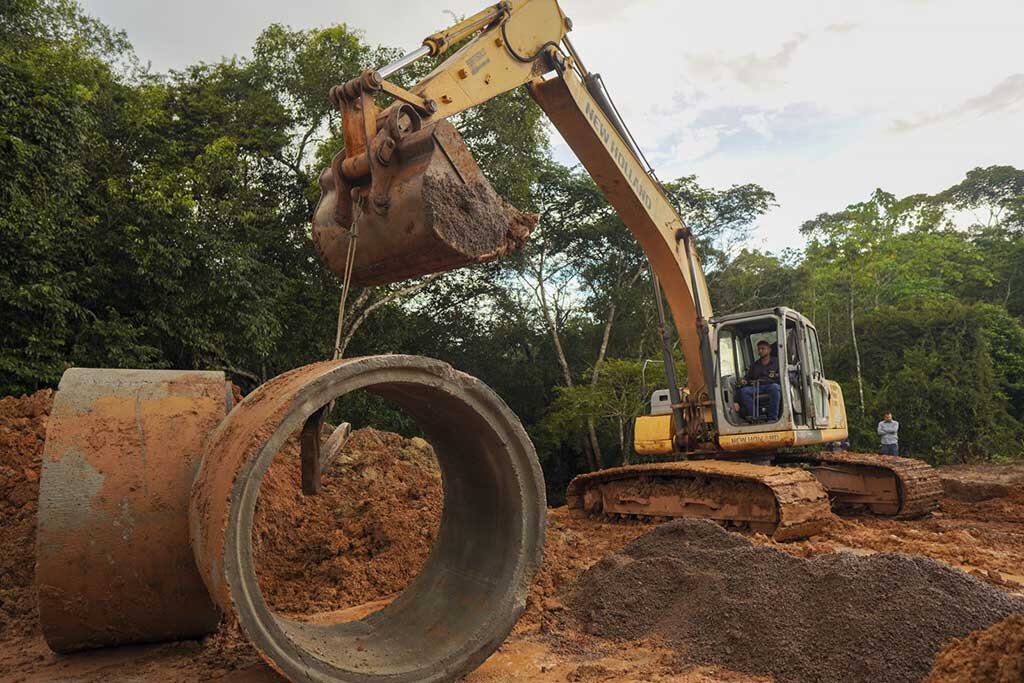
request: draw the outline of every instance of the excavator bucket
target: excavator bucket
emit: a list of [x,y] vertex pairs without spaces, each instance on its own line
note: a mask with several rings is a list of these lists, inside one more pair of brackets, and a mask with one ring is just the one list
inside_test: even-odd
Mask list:
[[312,232],[320,257],[330,270],[342,277],[350,266],[352,285],[360,286],[385,284],[495,259],[522,246],[535,224],[538,216],[520,212],[496,194],[476,163],[456,129],[444,120],[410,132],[402,131],[400,126],[385,126],[374,136],[368,151],[354,157],[340,153],[320,177],[321,197],[314,215]]

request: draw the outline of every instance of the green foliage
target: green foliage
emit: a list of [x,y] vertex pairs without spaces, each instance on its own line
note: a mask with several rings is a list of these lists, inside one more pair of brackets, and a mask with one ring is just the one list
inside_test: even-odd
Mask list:
[[700,186],[695,176],[687,176],[666,184],[667,195],[676,207],[687,226],[694,232],[705,270],[715,270],[725,267],[731,257],[733,249],[749,240],[754,221],[776,205],[774,194],[756,184],[734,185],[724,190],[717,190]]
[[[585,432],[588,418],[600,422],[604,432],[614,439],[612,457],[604,462],[605,466],[623,462],[630,448],[631,421],[637,416],[644,414],[651,390],[666,386],[664,367],[658,363],[648,364],[645,370],[644,364],[635,360],[608,358],[602,363],[596,383],[556,388],[554,400],[542,422],[542,443],[548,447],[580,438]],[[685,372],[677,368],[677,373],[685,377]]]
[[[843,382],[854,445],[866,449],[875,446],[874,422],[887,406],[900,418],[902,451],[938,462],[1021,456],[1024,396],[1021,392],[1022,335],[1015,281],[1022,258],[1020,233],[1011,209],[1024,188],[1024,173],[1005,166],[970,171],[964,182],[933,196],[920,195],[901,199],[877,190],[869,201],[809,221],[802,227],[810,242],[799,269],[806,280],[798,301],[821,327],[824,312],[826,324],[823,334],[827,373]],[[964,227],[962,218],[973,213],[982,219]],[[861,359],[859,377],[856,362],[858,347]]]
[[[117,157],[119,140],[107,138],[107,128],[126,94],[103,59],[116,57],[125,48],[121,38],[85,17],[69,2],[46,3],[23,0],[6,8],[0,28],[0,268],[0,318],[5,322],[0,337],[0,389],[4,394],[56,383],[67,361],[67,349],[75,343],[76,332],[93,323],[98,316],[81,301],[95,286],[92,272],[110,264],[93,264],[89,248],[80,236],[96,235],[106,227],[93,209],[102,192],[96,170]],[[137,333],[129,323],[117,326],[122,341]]]
[[[885,411],[890,410],[901,423],[900,449],[938,464],[1024,456],[1024,427],[1013,413],[1020,410],[1010,400],[1009,391],[1018,391],[1024,357],[1024,329],[1000,309],[984,304],[972,305],[955,304],[925,309],[884,307],[866,316],[859,329],[867,404],[863,419],[858,411],[848,411],[853,447],[873,451],[879,442],[874,427]],[[849,349],[845,344],[829,351],[825,359],[830,375],[844,384],[844,395],[849,396],[855,389]]]
[[793,304],[802,288],[807,273],[796,266],[797,257],[791,253],[779,256],[754,250],[742,249],[729,263],[719,270],[709,273],[708,282],[715,314],[720,315]]
[[[12,39],[2,45],[0,143],[7,152],[0,161],[0,309],[6,324],[0,341],[0,390],[15,393],[54,383],[68,364],[222,368],[247,389],[286,369],[330,355],[338,286],[318,261],[308,234],[308,219],[317,196],[315,180],[323,163],[337,150],[337,117],[326,97],[329,87],[394,52],[370,47],[345,26],[299,31],[273,24],[258,37],[251,58],[196,65],[163,77],[122,72],[116,64],[134,60],[123,37],[84,17],[73,2],[20,2],[4,14],[3,32]],[[513,116],[501,105],[476,115],[468,137],[485,157],[490,144],[496,178],[513,194],[529,195],[528,162],[540,158],[539,110],[519,95]],[[366,335],[399,342],[360,344],[368,351],[403,351],[401,300],[382,308]],[[503,147],[516,158],[513,165],[497,153]]]

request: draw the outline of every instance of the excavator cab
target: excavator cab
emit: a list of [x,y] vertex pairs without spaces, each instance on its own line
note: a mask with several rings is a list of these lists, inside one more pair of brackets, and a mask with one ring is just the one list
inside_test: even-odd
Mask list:
[[[710,333],[715,367],[712,392],[719,449],[729,451],[773,450],[789,446],[818,444],[846,438],[845,410],[839,384],[825,379],[816,328],[807,318],[790,308],[779,307],[719,317],[711,321]],[[652,400],[668,391],[659,389],[653,393],[649,415],[638,417],[634,426],[634,451],[647,456],[670,454],[676,450],[671,437],[671,406]],[[752,365],[758,361],[757,346],[766,342],[779,367],[779,407],[777,416],[770,415],[771,391],[767,386],[755,385],[751,410],[747,410],[740,395],[743,379]]]
[[[728,424],[738,426],[757,425],[768,426],[789,417],[795,425],[806,425],[808,413],[804,394],[805,384],[803,374],[806,367],[800,352],[803,346],[801,322],[795,313],[780,317],[772,310],[740,315],[729,320],[723,320],[716,329],[718,354],[717,381],[724,408],[723,416]],[[771,359],[779,366],[780,404],[777,416],[772,416],[768,410],[769,393],[767,385],[747,384],[755,390],[746,392],[753,397],[753,410],[748,409],[741,396],[745,378],[759,358],[758,347],[767,343]]]
[[[785,446],[824,442],[833,436],[822,431],[845,429],[841,390],[836,382],[829,382],[824,375],[816,329],[809,319],[789,308],[779,307],[746,313],[723,316],[712,321],[712,343],[715,350],[715,409],[720,445],[724,450],[776,449]],[[766,386],[754,385],[752,410],[748,410],[750,401],[741,400],[741,388],[748,371],[758,360],[757,345],[765,342],[769,344],[771,354],[778,364],[779,406],[777,417],[769,414],[768,405],[772,397]]]

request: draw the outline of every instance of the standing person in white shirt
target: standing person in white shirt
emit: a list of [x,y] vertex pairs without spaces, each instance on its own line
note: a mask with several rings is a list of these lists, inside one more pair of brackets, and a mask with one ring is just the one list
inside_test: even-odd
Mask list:
[[877,432],[881,440],[881,453],[889,455],[899,455],[898,438],[899,422],[893,419],[892,413],[888,411],[884,413],[884,419],[878,423]]

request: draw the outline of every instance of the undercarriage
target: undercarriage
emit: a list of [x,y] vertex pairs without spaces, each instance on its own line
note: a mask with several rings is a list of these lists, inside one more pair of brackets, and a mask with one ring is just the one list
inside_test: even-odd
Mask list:
[[853,453],[810,452],[777,454],[771,458],[771,465],[731,460],[710,459],[629,465],[578,476],[570,483],[567,493],[567,506],[578,513],[620,519],[639,518],[668,519],[682,517],[712,519],[728,527],[760,532],[779,541],[799,540],[820,532],[832,517],[832,512],[865,511],[873,514],[906,518],[926,515],[937,508],[941,485],[934,470],[921,461],[884,455]]

